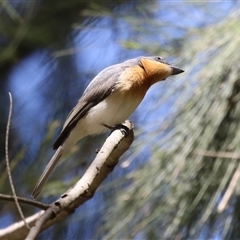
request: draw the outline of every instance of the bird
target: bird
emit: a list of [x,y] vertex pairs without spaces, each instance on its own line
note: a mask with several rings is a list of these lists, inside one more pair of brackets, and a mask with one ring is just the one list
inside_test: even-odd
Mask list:
[[106,132],[109,128],[113,128],[125,121],[131,115],[141,102],[150,87],[156,83],[164,80],[170,76],[179,74],[185,71],[180,68],[172,65],[163,58],[159,56],[140,56],[108,67],[101,71],[90,83],[85,90],[75,106],[67,117],[60,134],[52,146],[55,152],[38,181],[32,193],[33,198],[36,199],[40,193],[43,187],[62,155],[68,151],[76,142],[89,135],[97,135]]

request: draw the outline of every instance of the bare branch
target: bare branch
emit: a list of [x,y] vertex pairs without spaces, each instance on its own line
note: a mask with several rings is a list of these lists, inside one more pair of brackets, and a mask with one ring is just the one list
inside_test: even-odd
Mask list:
[[[46,211],[40,211],[36,218],[36,214],[26,220],[32,227],[28,235],[27,229],[22,227],[23,226],[22,222],[19,222],[17,228],[13,225],[6,229],[0,230],[0,238],[4,240],[11,239],[16,239],[14,240],[22,239],[27,237],[28,240],[35,239],[38,233],[51,226],[73,213],[75,209],[93,197],[95,192],[100,185],[117,164],[120,157],[130,146],[134,139],[133,130],[133,124],[127,120],[121,127],[112,132],[110,136],[108,137],[92,163],[82,177],[73,188],[69,190],[53,203],[50,206]],[[122,133],[125,128],[129,130],[126,136]]]
[[[219,213],[223,212],[226,208],[233,193],[236,187],[236,185],[240,176],[240,164],[239,164],[234,174],[224,195],[221,201],[218,205],[217,210]],[[201,156],[219,158],[240,159],[240,153],[236,152],[216,151],[204,151],[198,150],[194,152],[194,153]]]
[[[34,200],[28,199],[21,197],[17,197],[19,203],[27,204],[41,209],[44,210],[46,210],[50,205],[45,204]],[[0,194],[0,200],[11,201],[11,202],[15,201],[14,196],[7,195],[3,194]]]
[[[26,227],[24,221],[20,221],[20,222],[15,223],[8,227],[4,229],[0,229],[0,239],[3,240],[10,240],[8,239],[20,240],[25,239],[27,235],[29,230]],[[34,222],[45,212],[42,210],[31,216],[26,218],[25,221],[29,224],[27,225],[33,226]]]
[[231,197],[236,187],[238,180],[240,176],[240,164],[239,164],[233,176],[232,177],[232,178],[226,191],[222,199],[217,208],[217,211],[220,213],[227,207],[229,200]]
[[227,158],[236,159],[240,159],[240,153],[236,152],[232,152],[220,151],[213,151],[205,150],[207,151],[202,150],[198,150],[194,152],[196,154],[202,156],[218,158]]
[[9,180],[9,181],[13,195],[15,203],[17,207],[19,213],[27,228],[30,229],[30,228],[27,223],[26,224],[25,218],[22,211],[17,198],[16,193],[13,182],[11,174],[11,171],[9,161],[9,153],[8,155],[9,149],[8,145],[9,141],[9,136],[10,128],[12,113],[13,104],[12,97],[11,93],[9,93],[10,102],[9,113],[7,125],[6,131],[5,146],[5,156],[7,169]]

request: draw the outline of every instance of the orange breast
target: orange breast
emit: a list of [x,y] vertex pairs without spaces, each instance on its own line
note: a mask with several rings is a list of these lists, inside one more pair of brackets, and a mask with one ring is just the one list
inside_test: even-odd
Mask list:
[[147,78],[144,69],[139,66],[133,66],[135,67],[130,67],[125,70],[121,75],[119,79],[119,81],[117,85],[117,91],[123,92],[121,93],[123,94],[131,95],[135,98],[140,98],[142,99],[145,95],[150,86],[151,86],[150,83]]
[[136,65],[125,69],[121,75],[118,82],[117,89],[123,93],[126,93],[134,95],[134,96],[139,98],[143,98],[150,86],[156,83],[157,82],[164,80],[172,74],[172,70],[170,66],[168,64],[153,60],[152,59],[142,58],[140,61],[139,65]]

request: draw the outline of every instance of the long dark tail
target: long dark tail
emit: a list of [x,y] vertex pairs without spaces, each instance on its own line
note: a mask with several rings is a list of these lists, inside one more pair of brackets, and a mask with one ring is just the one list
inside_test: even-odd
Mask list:
[[59,146],[55,153],[46,167],[40,178],[37,183],[32,193],[33,198],[36,199],[40,193],[43,187],[47,181],[50,175],[54,169],[59,160],[62,155],[62,146]]

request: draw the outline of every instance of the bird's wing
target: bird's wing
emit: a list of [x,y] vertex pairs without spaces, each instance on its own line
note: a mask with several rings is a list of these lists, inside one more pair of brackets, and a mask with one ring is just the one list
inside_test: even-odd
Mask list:
[[65,122],[62,130],[59,136],[53,145],[53,149],[57,149],[61,145],[62,145],[72,130],[76,125],[81,118],[94,106],[103,100],[113,92],[116,85],[118,81],[119,77],[126,67],[126,66],[118,64],[107,68],[98,74],[87,87],[82,96],[79,100],[77,104],[72,110],[69,114]]

